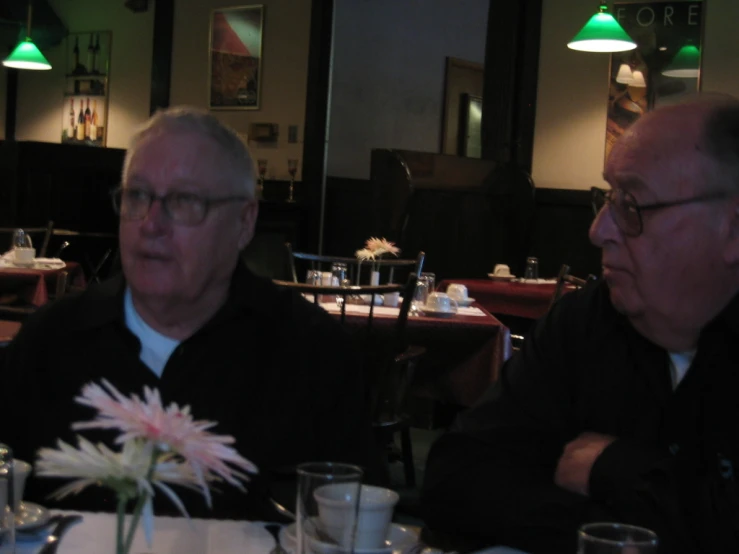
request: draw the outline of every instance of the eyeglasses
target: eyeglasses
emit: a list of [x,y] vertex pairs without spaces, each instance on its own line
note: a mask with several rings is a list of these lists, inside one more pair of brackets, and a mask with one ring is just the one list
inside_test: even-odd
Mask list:
[[639,205],[631,194],[621,189],[606,190],[595,187],[591,187],[592,198],[591,202],[596,217],[607,203],[611,214],[618,228],[626,235],[635,237],[640,235],[643,231],[643,223],[642,212],[701,202],[711,201],[729,198],[729,194],[725,192],[716,192],[681,200],[643,205]]
[[197,226],[204,221],[211,207],[232,202],[245,201],[250,199],[245,196],[232,196],[217,198],[206,198],[193,193],[185,192],[170,192],[162,197],[144,189],[119,187],[112,192],[114,211],[124,220],[140,220],[146,217],[154,201],[159,200],[166,215],[175,223],[187,226]]

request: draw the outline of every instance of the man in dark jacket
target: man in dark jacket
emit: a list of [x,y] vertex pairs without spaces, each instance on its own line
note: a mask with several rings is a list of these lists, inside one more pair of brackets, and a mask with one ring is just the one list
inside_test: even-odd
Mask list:
[[739,496],[734,468],[739,466],[739,413],[735,396],[739,386],[739,191],[739,101],[716,98],[663,108],[644,116],[616,143],[603,173],[612,190],[594,193],[597,215],[589,234],[592,242],[602,249],[603,281],[563,297],[535,327],[518,355],[507,364],[499,382],[434,445],[429,457],[423,494],[428,527],[439,535],[450,534],[467,546],[509,545],[534,553],[575,553],[577,527],[590,521],[618,521],[650,528],[658,534],[662,553],[730,552],[739,549]]
[[[344,331],[325,311],[253,274],[239,260],[239,254],[253,236],[258,207],[254,194],[255,179],[252,158],[238,136],[211,115],[191,109],[171,109],[158,113],[134,138],[126,157],[121,188],[115,193],[115,207],[120,216],[120,247],[123,275],[48,306],[27,320],[8,352],[2,380],[4,389],[2,441],[12,446],[18,458],[34,461],[38,448],[55,446],[57,438],[76,444],[70,423],[91,419],[93,411],[74,402],[84,383],[106,379],[125,394],[142,394],[145,385],[158,388],[165,404],[190,405],[195,419],[216,421],[215,433],[235,436],[235,449],[258,466],[261,473],[250,482],[247,496],[232,487],[218,486],[212,513],[204,509],[204,501],[182,493],[190,513],[201,516],[275,518],[267,500],[269,483],[277,477],[288,477],[297,463],[316,460],[345,461],[373,468],[372,437],[360,365]],[[60,504],[79,509],[116,509],[113,499],[91,489]],[[55,480],[29,478],[26,497],[50,505],[46,494],[63,484]],[[112,434],[101,432],[94,437],[110,442]]]

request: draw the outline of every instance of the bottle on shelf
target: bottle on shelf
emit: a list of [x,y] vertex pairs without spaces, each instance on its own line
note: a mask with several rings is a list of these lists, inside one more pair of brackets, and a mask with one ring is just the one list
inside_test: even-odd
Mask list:
[[67,136],[68,140],[74,140],[76,131],[75,128],[74,100],[70,98],[69,124],[67,131]]
[[76,135],[76,139],[79,141],[84,141],[85,137],[85,125],[84,108],[83,101],[84,100],[80,99],[80,108],[78,113]]
[[94,65],[94,59],[95,53],[93,40],[94,38],[93,34],[90,34],[87,51],[86,66],[86,72],[89,74],[93,73]]
[[93,51],[93,56],[92,73],[99,74],[98,65],[98,60],[100,52],[100,34],[98,33],[96,37],[95,45]]
[[85,124],[84,135],[86,139],[90,139],[91,110],[90,112],[90,99],[88,96],[87,101],[87,105],[84,114],[84,120]]
[[79,54],[80,56],[79,45],[79,38],[77,35],[75,38],[75,42],[73,50],[73,73],[78,73],[80,63]]
[[93,99],[93,106],[90,123],[90,140],[95,142],[98,138],[98,128],[97,130],[98,122],[97,105],[96,107],[97,101]]

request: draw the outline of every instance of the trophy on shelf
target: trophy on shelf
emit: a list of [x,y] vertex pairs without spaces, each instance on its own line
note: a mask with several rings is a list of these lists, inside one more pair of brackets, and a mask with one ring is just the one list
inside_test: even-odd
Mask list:
[[289,193],[287,201],[291,203],[295,202],[294,193],[294,185],[295,177],[297,172],[298,164],[298,159],[288,159],[288,171],[290,175],[290,180]]
[[264,199],[264,179],[266,174],[267,166],[267,159],[258,159],[257,163],[258,165],[258,169],[259,177],[257,189],[257,199]]

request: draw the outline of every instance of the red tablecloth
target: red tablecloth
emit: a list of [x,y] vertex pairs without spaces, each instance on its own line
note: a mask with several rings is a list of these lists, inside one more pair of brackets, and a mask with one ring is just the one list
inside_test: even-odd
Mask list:
[[[412,393],[424,397],[465,406],[471,406],[492,383],[497,380],[501,366],[510,355],[510,332],[502,323],[486,311],[484,316],[474,316],[456,315],[451,318],[440,318],[423,316],[409,317],[406,329],[406,335],[409,342],[426,348],[426,354],[416,370],[411,388]],[[373,325],[391,330],[396,320],[396,316],[376,314]],[[347,313],[347,319],[350,326],[352,318],[366,318],[366,316]],[[339,313],[331,311],[337,318]]]
[[75,262],[66,262],[65,267],[56,269],[11,268],[7,267],[0,268],[0,293],[13,293],[18,295],[28,304],[39,307],[49,301],[49,290],[55,291],[57,279],[61,272],[66,271],[70,282],[75,286],[84,287],[85,283],[85,277],[80,265]]
[[[463,284],[467,287],[469,296],[475,299],[476,303],[483,307],[492,314],[500,314],[535,319],[544,315],[548,310],[556,287],[555,283],[534,284],[511,281],[498,281],[478,279],[449,279],[441,282],[437,288],[441,291],[446,291],[447,286],[452,283],[458,283]],[[566,287],[565,291],[573,290]]]

